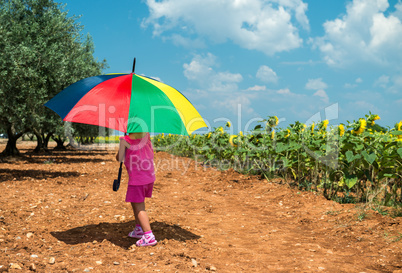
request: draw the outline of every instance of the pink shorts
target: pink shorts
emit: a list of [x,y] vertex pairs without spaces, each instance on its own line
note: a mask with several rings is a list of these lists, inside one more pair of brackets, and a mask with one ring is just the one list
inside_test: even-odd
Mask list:
[[154,183],[148,183],[150,184],[134,186],[130,185],[128,186],[126,196],[126,202],[139,203],[141,203],[145,201],[145,197],[149,198],[153,196],[152,195],[153,187]]

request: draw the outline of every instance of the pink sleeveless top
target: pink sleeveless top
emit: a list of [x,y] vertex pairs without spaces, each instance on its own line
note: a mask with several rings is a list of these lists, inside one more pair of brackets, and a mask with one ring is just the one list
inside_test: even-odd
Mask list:
[[146,136],[140,139],[131,139],[128,135],[120,138],[126,140],[131,146],[125,150],[125,156],[124,163],[126,167],[129,177],[128,185],[145,185],[154,182],[155,180],[154,163],[153,165],[154,154],[152,145],[149,133],[147,133]]

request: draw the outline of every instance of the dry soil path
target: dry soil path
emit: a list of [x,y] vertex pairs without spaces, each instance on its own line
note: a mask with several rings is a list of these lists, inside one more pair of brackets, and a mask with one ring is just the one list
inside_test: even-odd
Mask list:
[[130,206],[124,202],[127,176],[124,172],[121,189],[117,192],[112,192],[111,185],[116,176],[118,165],[114,160],[114,150],[80,151],[55,152],[51,155],[29,155],[29,146],[20,145],[25,157],[0,162],[0,272],[88,272],[202,272],[206,271],[229,272],[402,272],[402,237],[401,218],[393,218],[367,212],[362,222],[357,217],[364,214],[354,205],[341,205],[310,192],[301,192],[281,184],[239,174],[229,170],[224,172],[205,167],[187,158],[174,157],[166,153],[156,153],[157,178],[153,197],[146,202],[152,228],[159,242],[155,247],[141,248],[134,247],[135,240],[126,236],[133,226],[133,218]]

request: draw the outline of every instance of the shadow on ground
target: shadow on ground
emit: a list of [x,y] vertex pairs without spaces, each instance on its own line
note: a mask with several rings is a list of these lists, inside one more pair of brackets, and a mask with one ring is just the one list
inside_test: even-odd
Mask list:
[[92,163],[99,163],[108,161],[112,161],[111,160],[100,158],[86,157],[82,157],[78,154],[77,153],[77,157],[66,157],[56,156],[38,157],[34,158],[34,157],[24,159],[30,163],[39,164],[71,164]]
[[[72,245],[87,243],[91,243],[95,241],[100,242],[107,240],[117,246],[127,249],[138,240],[136,239],[128,237],[127,235],[133,228],[135,225],[133,220],[129,222],[121,223],[108,223],[104,222],[96,225],[88,225],[71,229],[65,231],[51,232],[50,234],[57,239],[67,244]],[[157,239],[159,241],[166,239],[171,240],[182,241],[195,240],[201,238],[200,236],[195,234],[176,225],[171,225],[161,222],[151,222],[151,228]]]
[[42,154],[26,152],[27,153],[22,153],[18,156],[11,156],[9,157],[0,155],[0,163],[7,163],[11,164],[16,163],[22,163],[45,164],[54,164],[71,163],[78,164],[90,162],[93,163],[99,163],[107,161],[114,161],[106,157],[109,154],[106,152],[83,152],[78,151],[74,152],[68,152],[46,153],[42,153]]
[[26,170],[6,169],[0,169],[0,182],[10,181],[14,179],[18,181],[21,181],[26,180],[31,178],[32,179],[38,180],[52,178],[58,178],[62,177],[64,178],[73,177],[77,177],[81,175],[81,173],[79,172],[61,172],[55,171],[55,172],[39,170]]

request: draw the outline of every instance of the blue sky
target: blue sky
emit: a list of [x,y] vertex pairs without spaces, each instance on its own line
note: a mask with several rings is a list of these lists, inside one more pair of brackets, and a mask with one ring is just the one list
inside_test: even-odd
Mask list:
[[384,126],[393,126],[402,119],[402,6],[401,0],[355,0],[341,1],[303,0],[146,0],[142,1],[122,0],[112,2],[104,0],[64,0],[69,16],[82,15],[78,20],[84,27],[82,33],[91,35],[95,45],[95,55],[99,60],[106,59],[110,67],[104,73],[131,72],[133,57],[137,59],[135,72],[157,78],[181,91],[196,107],[211,128],[224,125],[229,119],[233,125],[232,132],[251,131],[260,119],[272,115],[278,116],[281,128],[296,121],[307,123],[328,119],[331,126],[358,119],[371,112],[382,117],[377,123]]

